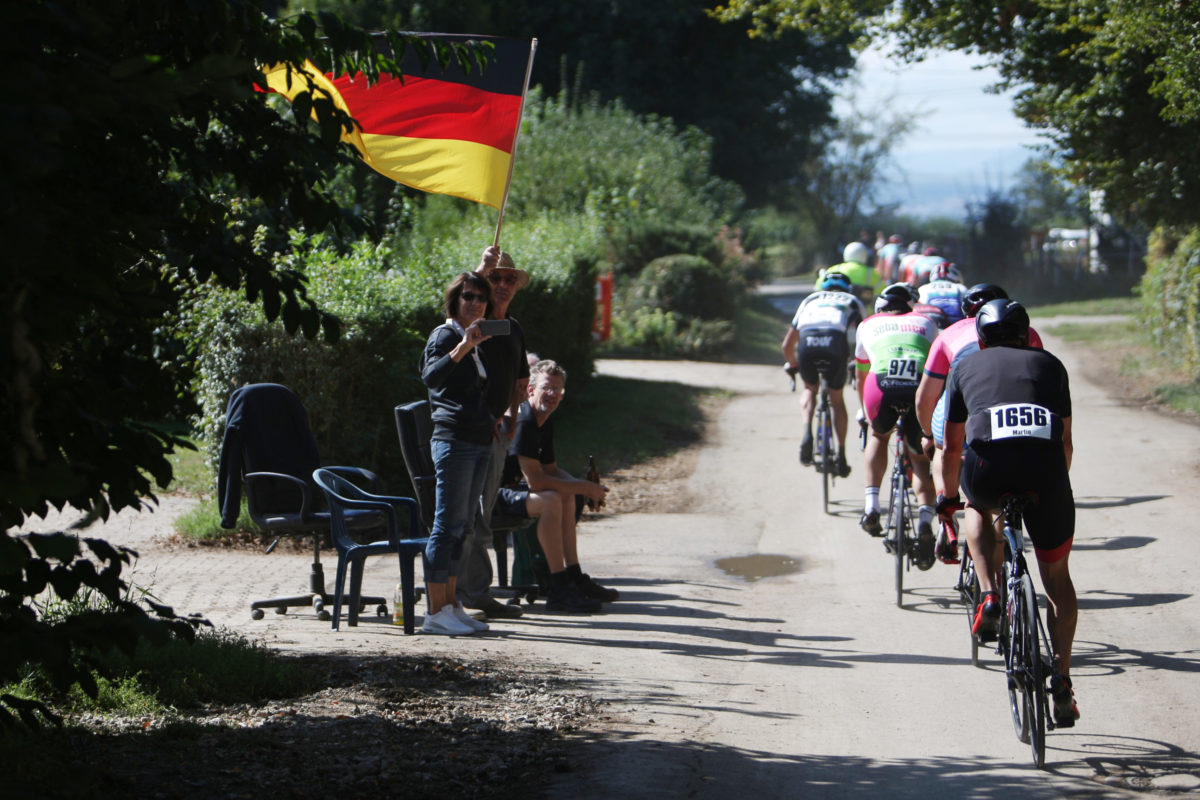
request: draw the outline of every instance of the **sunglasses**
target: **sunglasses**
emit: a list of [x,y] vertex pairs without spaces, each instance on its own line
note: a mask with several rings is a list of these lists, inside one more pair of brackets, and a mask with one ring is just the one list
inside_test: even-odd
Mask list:
[[487,303],[488,298],[483,294],[467,291],[463,291],[460,295],[460,299],[465,302],[469,303],[477,301]]
[[515,285],[518,280],[517,276],[512,274],[499,274],[494,272],[488,276],[489,281],[494,284]]

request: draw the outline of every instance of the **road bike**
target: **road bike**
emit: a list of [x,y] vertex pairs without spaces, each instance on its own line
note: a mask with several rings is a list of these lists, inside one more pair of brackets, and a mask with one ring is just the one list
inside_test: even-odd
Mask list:
[[[830,514],[829,507],[830,487],[838,476],[837,449],[834,443],[835,439],[832,404],[830,400],[827,373],[828,365],[823,362],[818,362],[819,387],[815,402],[814,416],[815,426],[815,437],[813,443],[813,466],[821,477],[822,487],[823,511]],[[796,374],[789,367],[786,371],[790,378],[792,391],[796,390]]]
[[999,645],[1004,657],[1010,707],[1015,732],[1021,742],[1030,744],[1034,764],[1039,768],[1044,767],[1046,731],[1056,728],[1049,706],[1047,681],[1052,672],[1052,649],[1040,613],[1037,598],[1025,558],[1022,513],[1027,504],[1036,500],[1034,494],[1022,493],[1002,496],[1004,549],[1003,612],[1001,619]]
[[834,430],[832,406],[830,402],[828,380],[823,369],[820,373],[820,381],[815,412],[816,430],[814,444],[814,467],[821,476],[822,486],[823,509],[825,513],[829,513],[829,502],[830,488],[837,475],[837,455],[834,443]]
[[979,641],[975,635],[969,631],[973,628],[975,614],[981,599],[978,578],[974,562],[969,547],[964,546],[961,553],[957,582],[955,587],[966,610],[967,614],[969,637],[971,645],[971,666],[978,666]]
[[[916,506],[911,487],[912,467],[902,429],[899,421],[893,432],[893,463],[891,476],[889,517],[886,528],[885,548],[895,557],[896,606],[903,606],[903,575],[916,561],[918,548],[916,520],[914,510]],[[898,420],[902,421],[908,408],[897,408]]]

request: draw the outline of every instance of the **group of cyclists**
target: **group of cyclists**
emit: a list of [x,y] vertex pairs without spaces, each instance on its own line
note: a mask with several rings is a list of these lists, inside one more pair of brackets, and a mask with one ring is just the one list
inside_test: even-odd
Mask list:
[[780,345],[790,373],[800,375],[803,428],[799,457],[802,465],[813,465],[812,417],[821,376],[826,380],[834,418],[837,476],[846,477],[852,472],[844,449],[848,424],[843,390],[853,374],[860,403],[859,421],[869,432],[864,450],[865,495],[860,527],[872,536],[881,537],[879,489],[887,470],[887,445],[894,429],[905,441],[912,467],[913,488],[919,502],[916,565],[921,569],[959,561],[959,543],[951,520],[962,510],[962,532],[976,566],[981,592],[971,631],[982,643],[996,640],[1001,613],[999,578],[1003,557],[999,512],[1005,495],[1025,493],[1036,498],[1023,514],[1049,604],[1047,619],[1054,655],[1050,689],[1056,726],[1072,727],[1079,714],[1069,676],[1078,605],[1067,563],[1074,535],[1074,501],[1068,473],[1072,454],[1070,393],[1067,372],[1060,361],[1044,349],[1024,307],[994,283],[965,284],[958,268],[929,247],[919,253],[901,254],[895,236],[875,256],[867,245],[856,241],[845,246],[842,263],[820,271],[815,289],[799,306]]

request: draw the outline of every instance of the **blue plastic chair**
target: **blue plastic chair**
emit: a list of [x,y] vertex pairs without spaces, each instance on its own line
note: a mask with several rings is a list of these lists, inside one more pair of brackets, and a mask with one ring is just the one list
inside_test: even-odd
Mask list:
[[[400,527],[401,509],[407,509],[407,533],[423,532],[417,502],[410,498],[377,495],[367,492],[328,469],[318,468],[311,475],[327,497],[331,518],[331,534],[338,556],[332,622],[333,629],[338,630],[347,566],[350,570],[348,625],[357,626],[365,557],[398,552],[400,570],[405,634],[413,634],[416,594],[414,560],[423,553],[429,537],[401,538]],[[350,537],[346,522],[347,511],[372,510],[382,512],[388,539],[367,543],[359,543]]]

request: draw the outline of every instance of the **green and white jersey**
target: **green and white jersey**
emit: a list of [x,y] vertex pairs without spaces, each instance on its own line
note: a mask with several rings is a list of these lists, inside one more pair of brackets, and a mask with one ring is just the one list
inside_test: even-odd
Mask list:
[[925,361],[938,331],[937,325],[927,317],[919,313],[911,312],[906,314],[875,314],[859,325],[855,355],[859,372],[873,372],[880,385],[918,385]]

